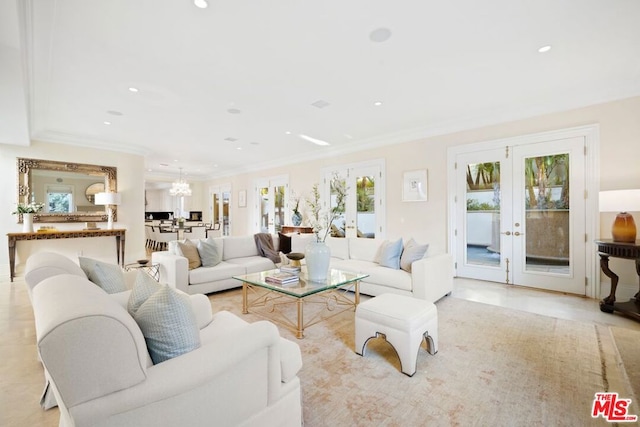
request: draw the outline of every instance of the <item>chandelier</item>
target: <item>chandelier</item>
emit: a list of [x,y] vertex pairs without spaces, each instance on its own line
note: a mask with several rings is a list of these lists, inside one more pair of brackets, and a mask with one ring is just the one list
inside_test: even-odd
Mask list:
[[178,181],[172,183],[172,187],[169,191],[171,196],[191,196],[192,192],[189,185],[182,177],[182,168],[178,168],[180,169],[180,176]]

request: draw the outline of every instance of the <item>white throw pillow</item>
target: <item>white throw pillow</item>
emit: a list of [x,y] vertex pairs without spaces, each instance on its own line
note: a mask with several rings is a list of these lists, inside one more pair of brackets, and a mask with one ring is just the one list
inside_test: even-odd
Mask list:
[[400,262],[400,267],[404,270],[410,273],[411,269],[412,263],[424,257],[428,249],[428,244],[423,245],[419,245],[412,237],[407,243],[402,254]]
[[200,347],[200,336],[195,314],[188,296],[184,294],[180,294],[167,285],[161,285],[161,289],[149,297],[138,309],[134,316],[144,336],[150,356],[154,365],[189,352]]

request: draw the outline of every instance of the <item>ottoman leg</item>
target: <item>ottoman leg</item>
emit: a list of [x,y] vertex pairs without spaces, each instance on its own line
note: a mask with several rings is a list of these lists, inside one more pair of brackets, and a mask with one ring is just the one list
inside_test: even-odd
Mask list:
[[392,337],[393,343],[388,337],[388,340],[393,346],[399,357],[401,365],[401,371],[408,376],[413,376],[417,369],[417,363],[418,353],[423,339],[423,335],[418,333],[413,334],[401,334],[405,336]]
[[427,331],[425,331],[424,336],[426,340],[428,352],[432,355],[436,354],[438,350],[438,321],[436,316],[433,320],[429,321]]

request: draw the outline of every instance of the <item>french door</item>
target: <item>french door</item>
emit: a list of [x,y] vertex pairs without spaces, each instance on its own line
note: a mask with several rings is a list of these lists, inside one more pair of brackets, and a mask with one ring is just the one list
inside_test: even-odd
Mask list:
[[584,295],[586,279],[585,172],[585,141],[582,136],[492,149],[458,153],[455,159],[455,224],[456,268],[458,277],[467,277]]
[[265,178],[258,181],[256,187],[256,199],[258,204],[256,208],[258,220],[255,228],[261,232],[274,234],[280,231],[285,223],[285,215],[287,212],[286,206],[288,206],[289,189],[288,176],[277,176],[279,177]]
[[341,180],[346,189],[345,212],[339,218],[334,221],[330,235],[337,237],[380,238],[384,237],[384,172],[384,163],[380,160],[330,168],[323,170],[323,188],[322,196],[324,200],[328,200],[328,209],[332,208],[336,201],[335,190],[331,184],[332,180],[337,179]]
[[211,189],[211,212],[212,224],[219,224],[219,226],[213,228],[219,228],[220,232],[219,234],[223,236],[230,236],[230,215],[231,193],[231,184],[226,184]]

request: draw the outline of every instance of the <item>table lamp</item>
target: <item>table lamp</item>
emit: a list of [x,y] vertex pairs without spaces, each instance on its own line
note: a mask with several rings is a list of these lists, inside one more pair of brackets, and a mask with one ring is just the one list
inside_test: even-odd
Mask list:
[[611,231],[614,242],[634,243],[636,239],[636,225],[633,217],[629,212],[635,212],[640,211],[640,189],[629,189],[627,190],[621,190],[601,191],[599,194],[599,204],[601,212],[618,212]]
[[114,192],[102,192],[95,194],[95,205],[103,205],[107,206],[108,212],[108,220],[107,229],[113,229],[113,211],[112,206],[121,204],[121,194]]

